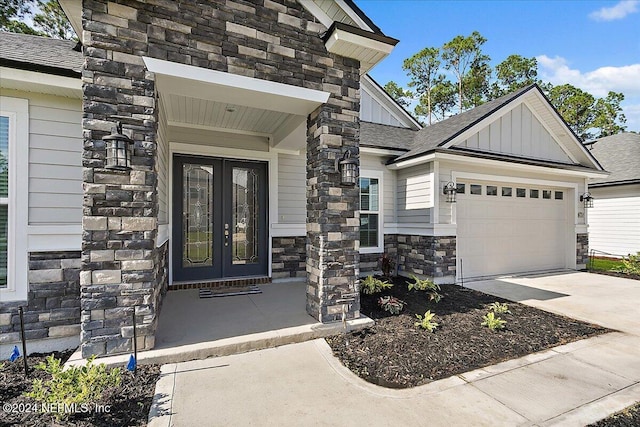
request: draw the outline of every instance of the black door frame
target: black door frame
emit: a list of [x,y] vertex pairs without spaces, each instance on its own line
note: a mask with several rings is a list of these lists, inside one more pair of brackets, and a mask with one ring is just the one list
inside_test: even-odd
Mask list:
[[[205,281],[236,277],[267,276],[268,272],[269,243],[268,220],[269,210],[268,187],[268,162],[260,161],[181,154],[173,154],[172,203],[172,221],[171,228],[173,281],[177,282],[190,281]],[[182,267],[183,237],[182,233],[183,203],[183,177],[182,168],[185,163],[191,163],[211,165],[213,169],[214,186],[213,203],[213,255],[214,261],[212,267]],[[262,242],[258,247],[258,255],[259,263],[244,265],[234,265],[232,261],[232,245],[225,246],[224,224],[231,224],[232,171],[234,167],[250,166],[258,170],[260,176],[258,181],[264,184],[259,187],[259,233],[258,237]]]

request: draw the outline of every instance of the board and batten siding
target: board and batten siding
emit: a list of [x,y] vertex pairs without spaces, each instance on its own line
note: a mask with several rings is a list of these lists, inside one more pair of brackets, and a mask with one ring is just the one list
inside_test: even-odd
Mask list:
[[425,164],[397,171],[397,223],[427,224],[430,222],[431,208],[433,207],[432,196],[432,164]]
[[552,136],[526,105],[523,103],[518,105],[495,120],[490,124],[461,142],[457,146],[473,149],[530,158],[549,160],[560,162],[573,163]]
[[588,210],[589,249],[622,256],[637,253],[640,249],[640,185],[619,186],[598,188],[590,188],[590,192],[594,198],[594,207]]
[[286,224],[306,224],[306,153],[295,155],[278,153],[278,214],[277,223]]
[[370,170],[381,171],[382,173],[383,199],[381,199],[383,216],[383,220],[384,224],[396,222],[397,198],[395,197],[396,191],[396,177],[394,172],[388,169],[385,165],[389,158],[365,154],[360,154],[360,166],[361,176],[365,175],[362,171]]
[[29,225],[80,225],[82,221],[83,190],[82,183],[82,148],[83,150],[81,100],[33,93],[8,94],[8,90],[6,95],[27,98],[29,102],[29,209],[28,213]]
[[399,127],[407,127],[390,113],[388,109],[380,103],[365,90],[361,90],[360,109],[360,120],[370,122]]

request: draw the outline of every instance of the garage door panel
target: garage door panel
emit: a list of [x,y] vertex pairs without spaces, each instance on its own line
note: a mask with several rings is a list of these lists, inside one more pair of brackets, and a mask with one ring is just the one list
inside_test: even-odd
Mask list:
[[462,271],[465,277],[475,277],[565,268],[566,264],[565,256],[567,245],[567,204],[565,200],[527,198],[459,194],[456,209],[458,258],[463,260]]

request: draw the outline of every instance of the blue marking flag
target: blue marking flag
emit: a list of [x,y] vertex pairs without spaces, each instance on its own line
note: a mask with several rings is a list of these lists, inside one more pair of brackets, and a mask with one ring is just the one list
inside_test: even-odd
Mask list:
[[20,353],[17,346],[14,346],[14,347],[9,359],[12,363],[20,357]]
[[127,365],[127,370],[130,371],[134,371],[136,368],[136,360],[133,354],[129,356],[131,357],[130,358],[129,361]]

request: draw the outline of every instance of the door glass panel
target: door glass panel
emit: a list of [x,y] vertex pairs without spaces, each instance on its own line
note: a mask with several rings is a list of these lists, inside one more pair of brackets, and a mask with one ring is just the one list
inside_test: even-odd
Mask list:
[[230,225],[232,229],[232,261],[234,265],[243,264],[251,264],[260,262],[258,257],[259,233],[258,225],[259,213],[259,182],[257,170],[250,168],[233,167],[232,176],[232,220]]
[[183,251],[183,267],[212,266],[213,262],[213,211],[213,169],[211,165],[183,164],[183,240],[184,244]]

